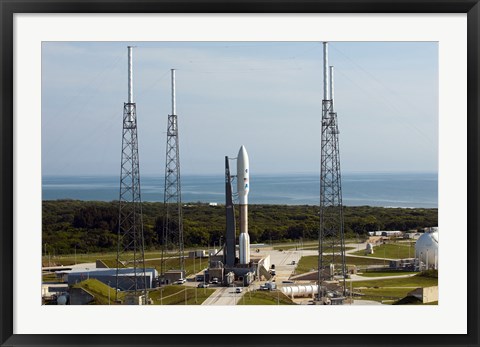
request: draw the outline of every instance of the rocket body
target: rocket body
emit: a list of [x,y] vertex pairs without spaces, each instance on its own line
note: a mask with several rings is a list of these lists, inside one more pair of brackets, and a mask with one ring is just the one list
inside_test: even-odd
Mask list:
[[247,152],[244,146],[242,144],[237,157],[237,188],[239,199],[239,214],[240,224],[239,247],[239,258],[240,264],[248,264],[250,261],[250,241],[248,231],[248,195],[250,186],[249,179],[249,160]]
[[237,189],[239,197],[239,205],[248,205],[249,181],[249,160],[247,152],[244,146],[242,145],[239,151],[237,158]]

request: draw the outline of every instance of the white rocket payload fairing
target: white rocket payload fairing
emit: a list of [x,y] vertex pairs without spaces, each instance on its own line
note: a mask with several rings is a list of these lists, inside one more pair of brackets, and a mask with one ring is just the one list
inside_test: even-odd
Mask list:
[[239,260],[240,264],[248,264],[250,261],[250,241],[248,231],[248,195],[250,186],[249,179],[249,160],[247,152],[244,146],[242,144],[237,157],[237,188],[239,199],[239,214],[240,224],[239,247]]

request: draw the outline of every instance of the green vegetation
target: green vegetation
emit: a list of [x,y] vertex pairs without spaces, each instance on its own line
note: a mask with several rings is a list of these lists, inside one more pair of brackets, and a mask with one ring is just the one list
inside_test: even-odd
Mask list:
[[[110,287],[107,285],[95,279],[88,279],[78,283],[73,286],[75,288],[83,288],[94,296],[94,300],[92,304],[101,305],[109,305],[109,291],[110,293],[110,304],[115,304],[115,289]],[[124,300],[125,294],[124,292],[118,292],[119,300]]]
[[[411,291],[417,288],[422,287],[438,286],[438,278],[431,274],[419,273],[421,274],[405,278],[385,279],[351,282],[355,292],[358,292],[364,294],[361,298],[365,300],[371,300],[380,301],[393,304],[406,296]],[[349,282],[346,286],[350,286]]]
[[[54,257],[50,257],[51,264],[62,265],[71,265],[81,263],[94,262],[100,259],[104,261],[108,266],[114,267],[116,260],[116,252],[110,251],[108,252],[102,252],[86,254],[78,254],[75,256],[70,254],[66,255],[58,255]],[[49,257],[42,257],[43,266],[49,266]]]
[[353,282],[353,287],[367,287],[371,288],[378,287],[403,287],[414,288],[423,287],[438,286],[438,279],[436,278],[425,277],[420,275],[403,278],[394,278],[373,280],[359,281]]
[[374,254],[370,254],[366,255],[364,250],[358,251],[350,254],[370,257],[374,257],[390,259],[398,259],[409,258],[414,257],[415,251],[414,246],[411,245],[411,243],[403,243],[398,242],[394,243],[383,244],[378,246],[374,246]]
[[280,291],[255,291],[253,292],[249,292],[244,294],[242,298],[238,301],[237,305],[296,305],[293,301]]
[[190,287],[175,285],[168,285],[149,292],[149,296],[153,301],[154,305],[178,305],[185,304],[185,298],[187,299],[186,302],[187,305],[200,305],[216,290],[212,289]]
[[[117,255],[115,251],[110,252],[94,253],[93,254],[72,256],[68,255],[64,256],[60,255],[51,260],[52,264],[63,265],[71,265],[78,263],[94,262],[98,260],[103,261],[105,265],[111,268],[116,268],[116,257]],[[185,267],[187,276],[198,272],[207,267],[208,259],[206,258],[198,258],[194,260],[187,257],[185,260]],[[159,251],[145,252],[145,262],[147,267],[155,267],[159,272],[161,265],[161,259],[160,261],[161,254]],[[168,259],[166,266],[167,269],[178,269],[178,258],[176,259]],[[43,266],[48,265],[48,257],[43,259]]]
[[[295,271],[297,275],[298,274],[309,272],[313,270],[318,270],[318,256],[303,256],[300,260]],[[375,259],[365,258],[346,256],[346,261],[347,265],[358,265],[356,266],[363,265],[382,265],[384,260],[379,259]]]
[[349,265],[355,265],[365,267],[363,266],[376,265],[384,265],[385,261],[381,259],[370,258],[356,257],[346,255],[346,264]]
[[360,276],[365,277],[370,277],[368,278],[375,277],[396,276],[403,275],[411,274],[415,274],[417,272],[399,271],[386,271],[378,272],[374,271],[376,272],[366,272],[359,274]]
[[392,304],[404,297],[410,292],[416,288],[363,288],[361,289],[356,289],[355,292],[363,294],[363,296],[357,299],[377,301],[381,302],[385,304]]
[[[189,276],[199,272],[204,269],[208,266],[208,258],[198,258],[194,260],[193,258],[185,258],[185,266],[186,276]],[[161,271],[161,260],[159,259],[150,260],[146,259],[145,264],[148,267],[155,267],[160,274]],[[166,263],[166,270],[177,269],[179,268],[179,263],[178,258],[174,259],[168,259]]]
[[[281,245],[272,247],[275,250],[283,251],[290,250],[318,250],[318,241],[314,241],[314,242],[305,243],[303,246],[299,246],[298,243]],[[350,250],[355,249],[355,247],[345,246],[345,250]],[[323,251],[326,252],[331,252],[332,250],[331,248],[327,248]]]
[[[185,297],[187,300],[187,305],[199,305],[215,291],[212,289],[198,289],[195,287],[191,287],[171,285],[172,286],[166,286],[149,291],[148,295],[150,299],[152,299],[154,305],[170,305],[185,304]],[[95,279],[88,279],[73,286],[73,287],[85,289],[95,297],[92,304],[101,305],[109,305],[109,289],[110,291],[110,303],[111,305],[115,304],[115,289]],[[119,292],[119,300],[124,301],[125,299],[125,292]]]
[[281,251],[282,250],[302,249],[317,249],[318,247],[318,241],[313,241],[309,242],[305,242],[301,248],[301,246],[298,242],[294,243],[287,243],[279,245],[274,246],[273,249]]
[[56,277],[55,273],[43,273],[42,276],[42,282],[57,282],[58,280],[57,275]]
[[[118,224],[118,204],[115,200],[111,202],[64,200],[42,201],[42,253],[50,254],[52,261],[56,261],[56,256],[68,254],[72,256],[76,250],[78,260],[83,254],[116,251]],[[269,243],[292,242],[292,240],[316,240],[318,233],[319,218],[317,206],[299,205],[249,205],[249,231],[251,243]],[[356,234],[365,236],[367,231],[376,230],[409,230],[438,225],[438,210],[418,208],[411,209],[359,206],[344,208],[346,237],[355,237]],[[208,245],[218,244],[225,231],[225,210],[223,206],[209,206],[208,204],[197,203],[184,206],[183,210],[184,220],[183,224],[185,247],[200,247],[204,248]],[[164,211],[162,202],[144,202],[142,206],[143,214],[145,243],[147,252],[161,249],[161,239]]]
[[425,270],[418,274],[419,277],[432,278],[438,279],[438,270]]

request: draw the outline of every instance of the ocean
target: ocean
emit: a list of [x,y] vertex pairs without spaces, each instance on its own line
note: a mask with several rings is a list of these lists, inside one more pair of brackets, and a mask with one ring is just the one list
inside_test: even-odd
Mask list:
[[[342,178],[343,204],[347,206],[360,206],[364,205],[385,207],[426,208],[438,208],[438,177],[436,173],[343,173]],[[248,203],[255,204],[314,205],[319,205],[319,176],[311,174],[286,174],[284,175],[257,175],[249,177],[251,186]],[[44,176],[42,180],[42,200],[68,199],[110,201],[119,199],[119,176]],[[202,202],[223,204],[225,200],[225,184],[223,175],[182,175],[182,202]],[[152,202],[159,201],[163,202],[164,177],[141,176],[141,192],[142,200]],[[235,181],[232,189],[236,190]]]

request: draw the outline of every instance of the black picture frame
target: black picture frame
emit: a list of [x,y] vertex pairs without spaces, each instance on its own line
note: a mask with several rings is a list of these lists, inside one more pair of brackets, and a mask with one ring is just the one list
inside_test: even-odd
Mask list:
[[[202,0],[198,1],[188,0],[91,0],[77,1],[55,0],[24,1],[0,0],[1,36],[1,103],[0,184],[1,199],[0,206],[0,257],[1,265],[0,306],[1,317],[0,330],[0,343],[4,346],[54,346],[58,345],[73,346],[123,346],[127,345],[138,346],[192,346],[197,345],[220,346],[307,346],[318,345],[327,346],[396,345],[479,346],[479,288],[478,251],[480,247],[478,235],[479,225],[479,148],[480,58],[479,31],[480,5],[478,0],[269,0]],[[468,71],[467,141],[468,168],[468,256],[469,276],[467,284],[468,296],[458,300],[468,300],[467,323],[468,333],[464,335],[416,335],[404,334],[400,330],[398,335],[317,335],[313,334],[295,335],[259,335],[217,336],[182,335],[180,340],[177,335],[18,335],[13,333],[13,318],[15,314],[13,307],[13,213],[14,203],[13,184],[14,180],[13,113],[13,17],[15,13],[467,13]],[[444,317],[448,320],[455,317]]]

